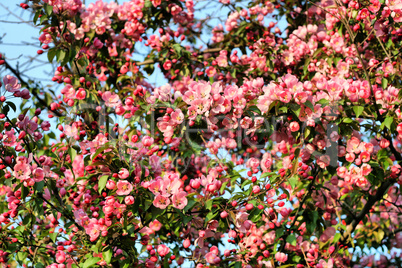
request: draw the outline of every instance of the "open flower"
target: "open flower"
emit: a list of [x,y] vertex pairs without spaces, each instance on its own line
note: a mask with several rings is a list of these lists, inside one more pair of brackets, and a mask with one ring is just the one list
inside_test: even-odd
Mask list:
[[129,195],[133,188],[133,187],[130,182],[129,182],[125,180],[122,180],[117,182],[117,189],[119,189],[115,192],[119,195]]

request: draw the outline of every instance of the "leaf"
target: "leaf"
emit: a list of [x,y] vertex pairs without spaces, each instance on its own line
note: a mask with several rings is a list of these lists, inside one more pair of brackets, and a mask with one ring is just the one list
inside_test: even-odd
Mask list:
[[344,123],[349,124],[353,122],[354,121],[350,118],[345,118],[341,121]]
[[87,268],[92,266],[101,260],[101,258],[97,257],[90,257],[92,258],[88,258],[83,264],[82,268]]
[[186,212],[194,207],[195,203],[196,205],[197,203],[198,202],[193,199],[189,199],[191,200],[188,200],[188,204],[186,206],[183,210],[185,211],[183,212]]
[[206,204],[204,205],[206,205],[206,209],[209,210],[211,210],[213,202],[212,198],[211,200],[210,198],[207,202],[206,200]]
[[36,182],[34,186],[34,187],[37,192],[42,192],[42,191],[44,187],[45,183],[44,181],[39,181],[41,182]]
[[37,10],[33,19],[33,23],[36,25],[38,19],[40,14],[41,14],[41,10]]
[[364,109],[364,107],[360,106],[355,106],[353,107],[353,111],[354,111],[357,118],[363,113]]
[[319,216],[317,211],[311,211],[307,214],[311,214],[307,217],[308,221],[307,223],[306,221],[306,228],[309,233],[313,233],[316,227],[316,223],[318,219]]
[[73,162],[77,154],[76,150],[70,147],[68,150],[68,153],[70,156],[71,161]]
[[53,6],[49,5],[46,5],[45,7],[45,11],[48,16],[52,16],[51,15],[53,11]]
[[286,239],[286,243],[287,242],[293,246],[296,246],[296,242],[297,242],[296,238],[294,234],[289,235]]
[[276,173],[272,172],[267,172],[263,173],[260,177],[260,179],[266,178],[267,177],[271,175],[274,175]]
[[17,109],[16,110],[16,105],[12,102],[6,102],[6,104],[10,106],[13,110],[15,113]]
[[312,110],[314,113],[314,106],[311,102],[307,100],[304,104],[306,106]]
[[337,233],[334,235],[333,242],[334,243],[338,242],[341,237],[341,234],[339,233]]
[[113,256],[113,252],[111,248],[110,248],[107,250],[102,252],[102,254],[104,261],[106,261],[107,264],[110,264],[112,256]]
[[49,237],[51,238],[53,242],[56,242],[57,234],[56,232],[52,232],[54,233],[49,233]]
[[26,260],[27,256],[28,256],[28,252],[19,251],[17,254],[17,261],[21,262]]
[[375,234],[375,236],[377,243],[381,243],[381,242],[384,237],[384,231],[380,229],[379,228],[378,232],[373,233]]
[[293,189],[294,189],[299,179],[298,176],[292,176],[288,181],[292,188]]
[[228,266],[230,267],[237,268],[241,268],[242,266],[242,262],[230,262],[232,263]]
[[316,104],[322,104],[320,105],[325,106],[329,104],[329,100],[322,98],[324,99],[320,99],[317,103],[316,101]]
[[107,181],[109,177],[108,175],[105,175],[101,176],[98,182],[98,191],[100,194],[105,187],[107,182]]
[[388,80],[384,78],[382,78],[381,83],[383,89],[386,89],[388,84]]
[[183,55],[182,54],[182,51],[183,49],[181,45],[179,44],[175,44],[174,43],[173,48],[176,52],[178,55],[179,56]]
[[391,129],[391,125],[393,122],[393,117],[389,116],[387,117],[386,117],[384,121],[381,125],[380,128],[383,129],[384,129],[384,126],[388,128],[389,130]]
[[21,188],[21,197],[24,201],[25,199],[28,195],[29,193],[29,189],[27,187],[23,186]]
[[255,106],[252,106],[247,109],[251,111],[252,111],[260,115],[262,114],[259,108]]
[[40,24],[41,24],[48,19],[48,16],[46,15],[42,15],[44,16],[41,16],[40,20]]

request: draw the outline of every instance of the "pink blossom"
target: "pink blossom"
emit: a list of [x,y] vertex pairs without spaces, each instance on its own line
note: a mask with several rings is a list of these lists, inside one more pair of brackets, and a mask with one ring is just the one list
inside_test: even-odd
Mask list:
[[150,146],[154,143],[154,139],[153,138],[148,136],[144,136],[142,139],[142,143],[145,147],[149,147]]
[[67,125],[64,126],[64,130],[63,133],[68,136],[73,137],[77,135],[78,134],[78,130],[75,124],[71,125],[73,126]]
[[21,87],[22,86],[18,83],[18,79],[16,77],[9,75],[7,75],[3,77],[3,83],[4,81],[5,89],[9,92],[18,92]]
[[80,87],[76,94],[75,98],[79,100],[81,100],[85,99],[86,95],[86,93],[85,89],[81,88]]
[[215,264],[219,264],[221,260],[215,253],[211,252],[210,252],[205,255],[205,260],[209,263],[213,265]]
[[181,192],[174,194],[172,198],[172,203],[173,207],[180,209],[184,209],[188,202],[187,197],[186,199],[187,193],[185,191],[181,191]]
[[27,180],[31,174],[31,169],[29,165],[24,162],[18,162],[14,167],[14,172],[13,170],[14,176],[18,179],[22,180]]
[[65,95],[65,97],[69,98],[70,99],[75,99],[75,96],[76,92],[74,88],[71,84],[67,84],[62,90],[61,88],[61,93]]
[[279,252],[278,251],[275,255],[275,259],[279,262],[286,262],[288,258],[288,257],[285,253]]
[[129,182],[125,180],[121,180],[117,182],[117,189],[116,194],[121,195],[129,195],[133,188],[132,184]]
[[170,249],[165,245],[159,245],[157,249],[158,254],[162,257],[166,256],[170,251]]
[[156,196],[153,202],[153,205],[158,208],[163,209],[165,209],[170,203],[170,202],[169,198],[163,196],[159,194],[159,195]]
[[125,179],[129,177],[129,173],[127,169],[123,168],[119,171],[118,176],[120,179]]
[[119,96],[116,94],[109,91],[107,91],[102,94],[102,98],[105,102],[106,106],[111,107],[117,107],[120,102]]
[[289,128],[290,126],[290,130],[293,132],[295,132],[299,130],[300,128],[299,124],[297,123],[299,122],[294,122],[296,121],[292,122],[291,121]]
[[84,166],[83,155],[80,154],[75,157],[72,165],[74,174],[79,177],[83,177],[84,175]]
[[132,196],[126,196],[124,200],[126,205],[130,205],[134,204],[134,197]]
[[65,262],[66,259],[64,251],[60,251],[60,249],[56,254],[56,262],[61,263]]
[[35,168],[32,173],[33,173],[33,178],[35,182],[39,182],[43,180],[45,176],[44,170],[41,168]]

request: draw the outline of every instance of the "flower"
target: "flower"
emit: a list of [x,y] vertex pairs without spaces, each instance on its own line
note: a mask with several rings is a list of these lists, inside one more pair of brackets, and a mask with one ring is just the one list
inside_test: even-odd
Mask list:
[[170,203],[170,202],[169,198],[167,198],[161,195],[157,195],[154,200],[153,203],[154,206],[161,209],[165,209]]
[[29,165],[24,162],[18,162],[14,167],[14,176],[18,179],[23,180],[27,180],[31,174],[31,170]]
[[119,189],[115,192],[119,195],[129,195],[133,188],[133,187],[130,182],[129,182],[125,180],[121,180],[117,182],[117,189]]
[[170,249],[165,245],[159,245],[157,249],[158,254],[162,257],[166,256],[170,251]]
[[129,177],[129,173],[127,169],[123,168],[119,171],[118,176],[120,179],[125,179]]
[[181,192],[174,194],[172,198],[172,203],[173,207],[180,209],[184,209],[188,202],[187,197],[186,199],[187,193],[185,191],[181,191]]
[[5,75],[7,76],[3,77],[3,81],[5,85],[5,89],[9,92],[17,92],[22,87],[20,86],[22,85],[18,84],[18,79],[16,77],[9,75]]
[[279,252],[278,251],[275,255],[275,259],[279,262],[286,262],[288,258],[288,257],[285,253]]

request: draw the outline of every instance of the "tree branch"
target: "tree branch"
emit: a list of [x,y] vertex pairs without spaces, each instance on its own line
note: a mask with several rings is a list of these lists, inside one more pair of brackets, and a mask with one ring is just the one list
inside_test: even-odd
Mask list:
[[[12,67],[7,61],[5,61],[5,65],[6,69],[10,70],[19,80],[21,84],[22,85],[27,87],[30,88],[29,84],[22,78],[20,72]],[[30,91],[38,100],[43,106],[48,107],[48,106],[45,100],[39,97],[37,90],[37,88],[35,88]],[[55,110],[50,112],[54,113],[57,116],[62,116],[62,115],[59,111]]]

